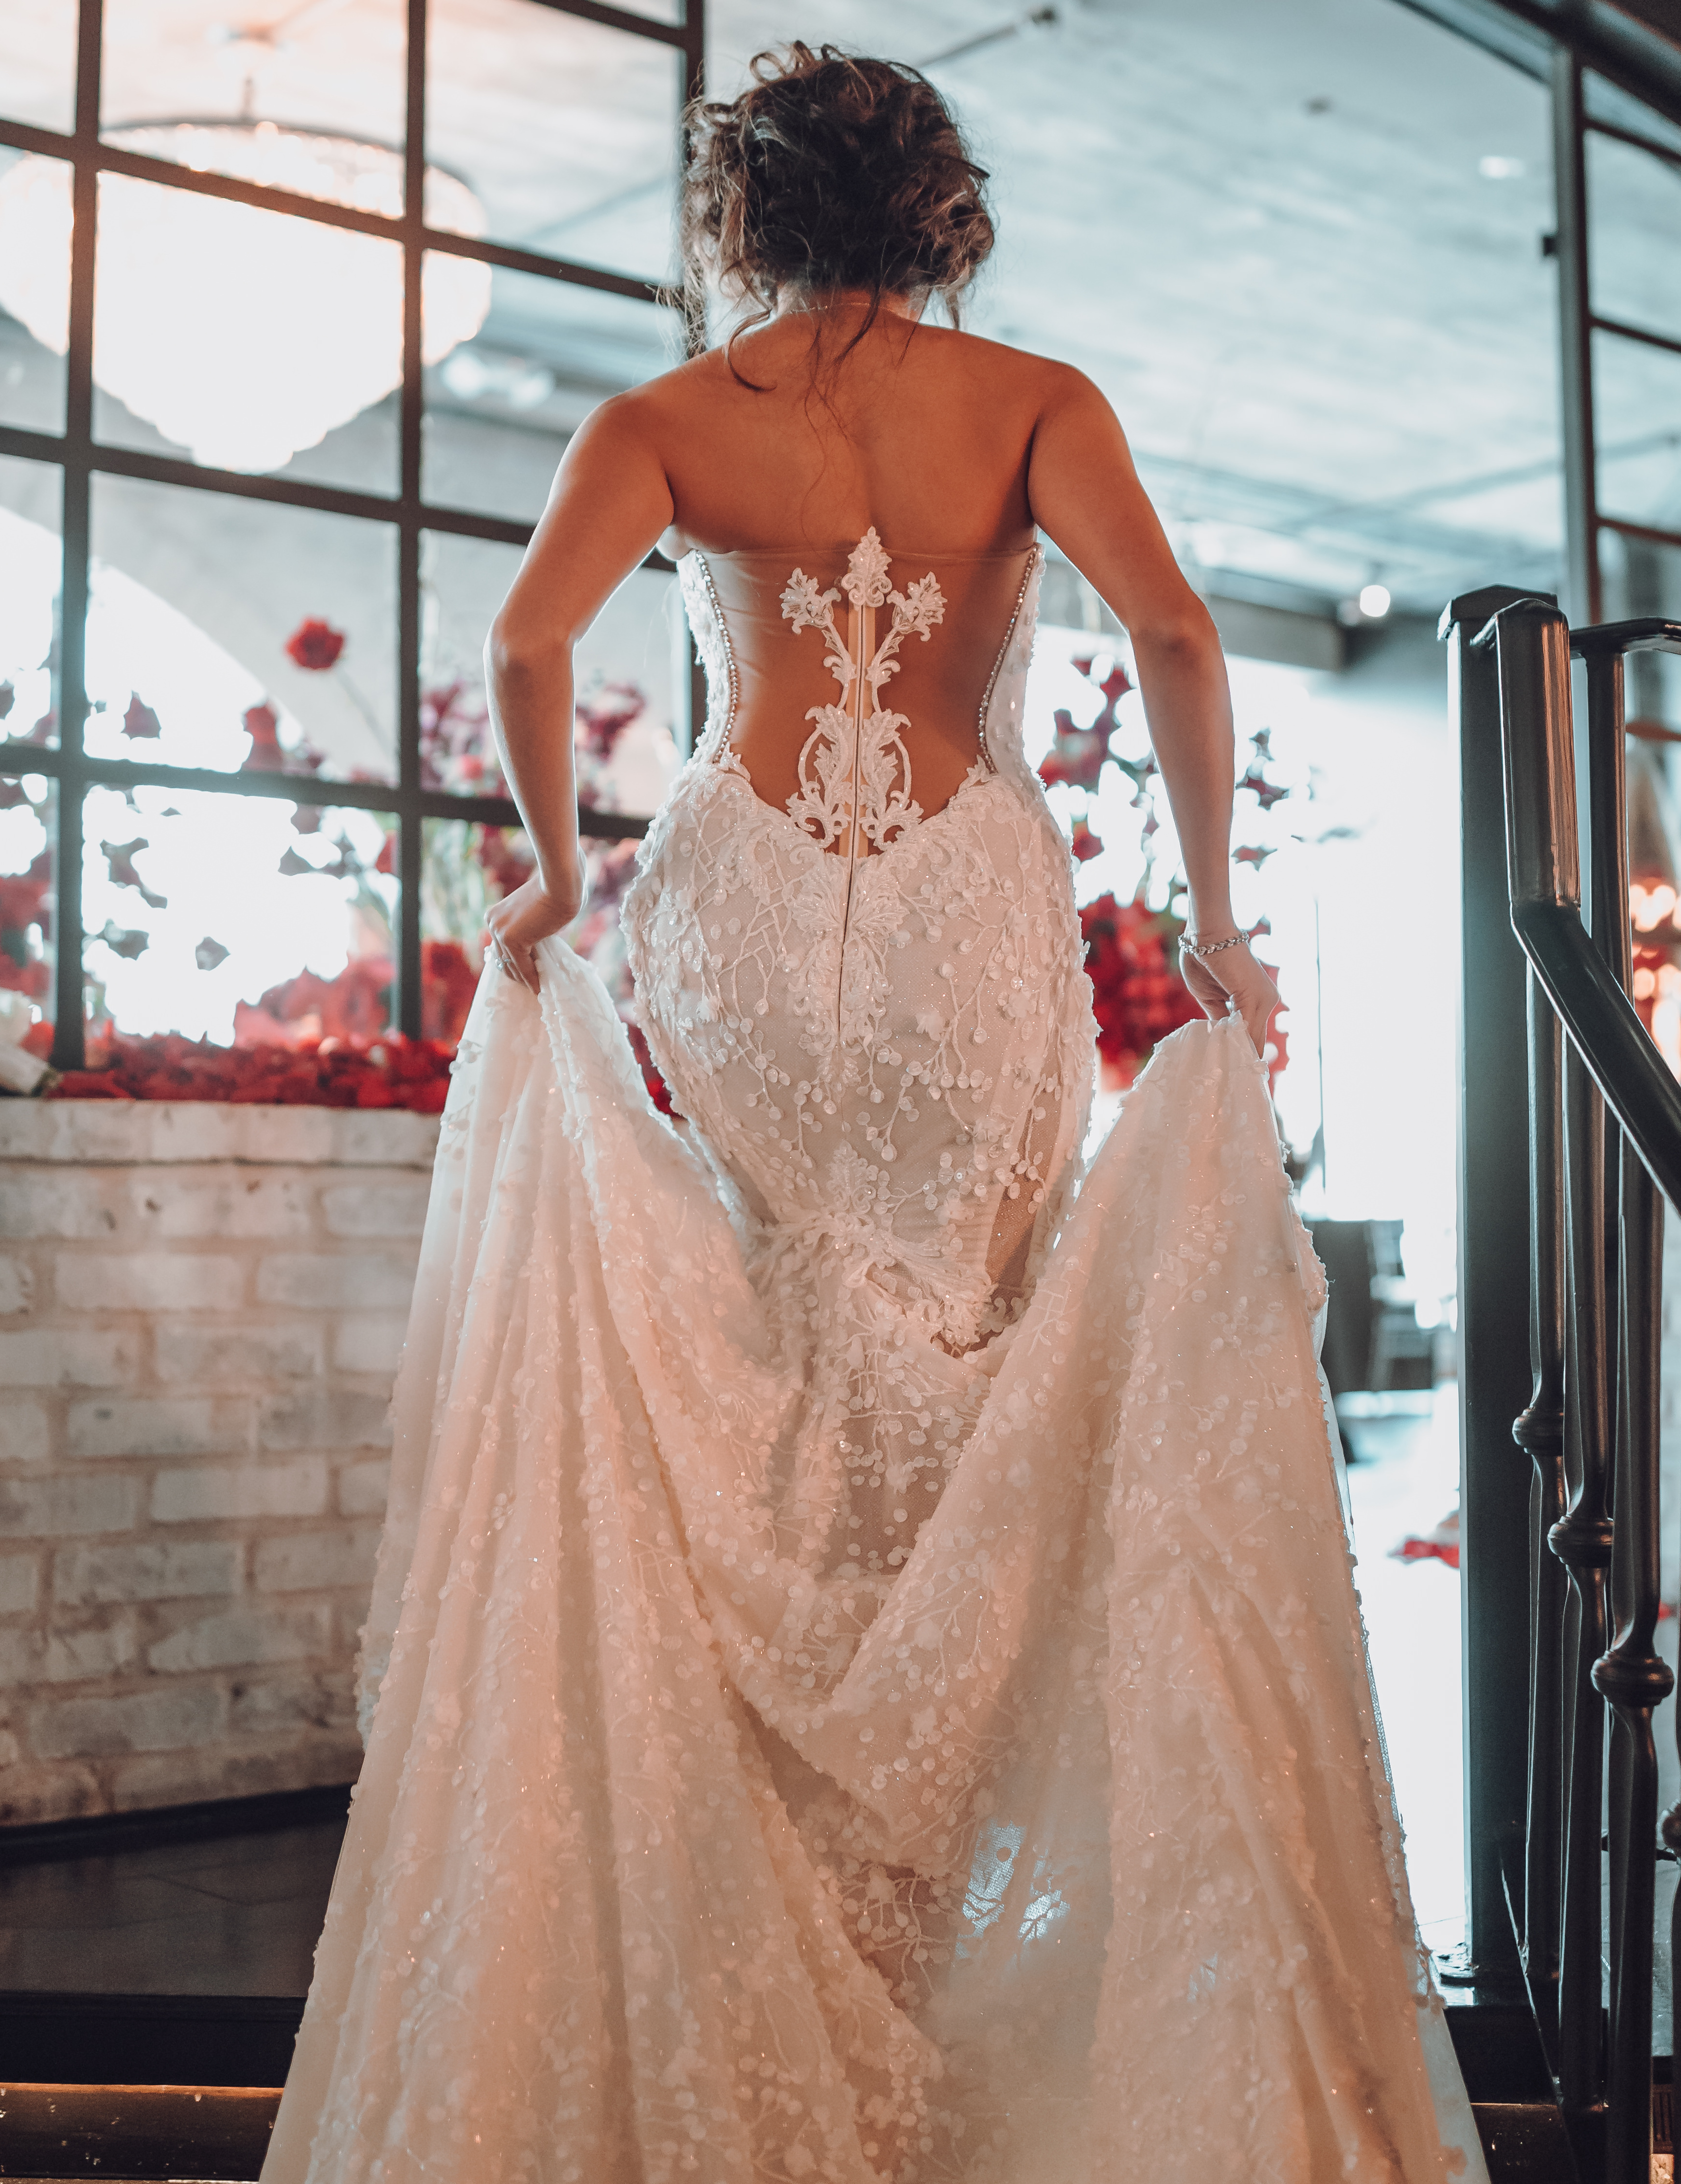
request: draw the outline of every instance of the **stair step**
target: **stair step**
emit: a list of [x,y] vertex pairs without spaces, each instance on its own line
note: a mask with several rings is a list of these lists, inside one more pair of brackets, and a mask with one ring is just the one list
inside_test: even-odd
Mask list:
[[172,2184],[249,2184],[259,2176],[281,2096],[278,2087],[12,2083],[0,2087],[0,2177],[19,2184],[97,2178],[100,2184],[150,2184],[150,2180],[170,2180]]

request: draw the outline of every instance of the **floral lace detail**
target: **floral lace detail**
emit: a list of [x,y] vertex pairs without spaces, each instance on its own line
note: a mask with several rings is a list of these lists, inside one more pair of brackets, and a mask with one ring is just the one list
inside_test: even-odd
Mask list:
[[[908,637],[920,636],[925,643],[945,614],[945,599],[937,579],[930,572],[902,593],[890,586],[888,557],[873,526],[852,551],[840,586],[824,589],[796,566],[781,597],[782,612],[796,634],[808,627],[818,628],[829,641],[826,664],[841,688],[839,704],[811,708],[805,716],[815,724],[797,761],[801,786],[788,803],[789,814],[823,846],[858,855],[860,842],[878,850],[924,816],[910,795],[911,762],[901,734],[908,718],[880,706],[880,688],[898,669],[897,652]],[[852,607],[852,643],[840,632],[834,610],[844,592]],[[891,624],[878,647],[874,638],[875,612],[891,603]]]
[[[1240,1022],[1188,1026],[1164,1044],[1089,1167],[1078,1164],[1094,1057],[1069,858],[1019,752],[1031,575],[990,699],[997,768],[870,857],[837,858],[726,766],[691,761],[650,832],[623,917],[647,1034],[688,1123],[656,1114],[600,980],[558,943],[542,944],[540,990],[482,981],[446,1112],[394,1418],[392,1492],[361,1663],[368,1746],[264,2184],[1106,2184],[1231,2176],[1251,2184],[1487,2184],[1462,2092],[1437,2116],[1427,2054],[1452,2090],[1452,2053],[1416,1948],[1314,1357],[1319,1274],[1289,1201],[1262,1071]],[[731,664],[693,556],[684,578],[722,703]]]

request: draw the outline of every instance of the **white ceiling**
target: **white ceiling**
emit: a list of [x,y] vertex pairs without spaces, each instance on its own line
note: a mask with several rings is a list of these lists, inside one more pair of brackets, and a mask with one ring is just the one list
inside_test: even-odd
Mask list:
[[[729,96],[757,47],[796,36],[930,64],[991,170],[1002,240],[969,320],[977,330],[1069,359],[1091,372],[1114,400],[1182,553],[1223,582],[1341,598],[1375,574],[1421,611],[1477,582],[1555,580],[1561,535],[1554,274],[1539,246],[1551,222],[1548,112],[1539,86],[1389,0],[1059,0],[1057,19],[935,60],[1013,19],[985,0],[710,0],[709,83]],[[473,182],[498,237],[654,275],[669,200],[662,164],[676,94],[674,57],[519,0],[434,0],[432,153]],[[249,71],[260,114],[391,139],[400,131],[401,0],[314,0],[271,48],[217,42],[216,26],[269,18],[260,0],[108,0],[107,118],[234,110]],[[1601,258],[1619,309],[1681,323],[1681,182],[1639,159],[1605,175],[1600,199],[1617,211]],[[1625,354],[1606,437],[1634,447],[1610,472],[1631,515],[1681,517],[1681,358]],[[70,0],[9,0],[0,25],[0,102],[21,117],[60,126],[68,117]],[[564,291],[505,280],[486,340],[539,352]],[[589,382],[586,329],[547,344],[566,376]],[[621,370],[635,332],[602,326],[602,382]]]
[[[1265,573],[1338,594],[1381,572],[1400,599],[1430,608],[1465,582],[1550,574],[1561,532],[1552,271],[1539,253],[1550,199],[1546,106],[1536,85],[1386,0],[1073,0],[1053,27],[1025,31],[932,70],[958,103],[995,176],[1001,248],[974,320],[976,328],[1068,358],[1091,372],[1113,399],[1183,551],[1210,567]],[[918,8],[914,45],[900,7],[853,0],[843,9],[724,0],[716,7],[716,79],[727,84],[754,42],[783,30],[833,31],[919,58],[975,30],[973,7]],[[1486,155],[1522,165],[1497,182],[1478,172]],[[1516,471],[1513,482],[1465,488]]]

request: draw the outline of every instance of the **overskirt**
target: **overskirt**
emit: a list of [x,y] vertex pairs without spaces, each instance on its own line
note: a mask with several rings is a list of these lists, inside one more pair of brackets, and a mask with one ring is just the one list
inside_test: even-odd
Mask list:
[[983,1378],[969,1433],[883,1606],[829,1680],[800,1676],[773,1641],[802,1580],[755,1517],[742,1479],[809,1377],[765,1301],[767,1265],[698,1147],[652,1107],[606,990],[570,950],[545,943],[539,998],[505,978],[482,981],[445,1114],[395,1411],[392,1492],[363,1656],[366,1756],[263,2184],[1166,2184],[1238,2174],[1253,2184],[1487,2176],[1410,1910],[1315,1357],[1323,1281],[1290,1202],[1263,1071],[1239,1021],[1189,1026],[1163,1043],[1082,1177],[1020,1319],[952,1371]]

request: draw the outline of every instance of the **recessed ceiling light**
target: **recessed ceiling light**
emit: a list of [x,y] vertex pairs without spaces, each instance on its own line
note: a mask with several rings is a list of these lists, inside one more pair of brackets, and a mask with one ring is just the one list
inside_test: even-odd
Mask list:
[[1520,177],[1527,171],[1526,164],[1522,159],[1505,155],[1487,154],[1478,160],[1478,171],[1483,177],[1493,181],[1501,181]]
[[1377,620],[1388,616],[1392,604],[1392,596],[1388,588],[1380,582],[1371,582],[1362,588],[1357,599],[1360,613],[1368,619]]

